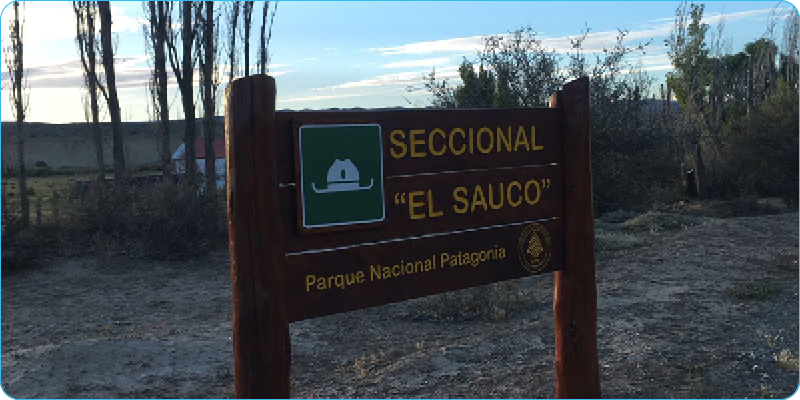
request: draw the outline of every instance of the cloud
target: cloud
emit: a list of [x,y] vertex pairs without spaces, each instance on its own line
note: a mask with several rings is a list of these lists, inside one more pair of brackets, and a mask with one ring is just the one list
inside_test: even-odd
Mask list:
[[[483,49],[486,36],[470,36],[464,37],[410,43],[397,46],[367,49],[370,51],[377,52],[383,55],[427,55],[439,53],[445,54],[460,53],[473,53]],[[668,36],[674,25],[674,17],[667,17],[648,21],[648,26],[628,31],[625,37],[625,42],[629,44],[639,41],[646,41],[653,38]],[[583,50],[589,52],[597,52],[614,45],[619,34],[618,30],[609,30],[588,33],[583,43]],[[709,24],[714,24],[723,19],[730,22],[761,15],[766,16],[773,12],[772,8],[731,13],[706,15],[702,21]],[[564,53],[572,50],[571,40],[580,37],[582,34],[576,34],[557,37],[538,37],[544,47],[560,53]],[[510,34],[502,33],[487,36],[497,36],[503,38],[510,38]]]
[[[31,1],[26,3],[19,9],[24,20],[22,32],[25,45],[34,45],[64,39],[73,39],[75,35],[75,20],[74,11],[70,2],[48,1]],[[111,9],[112,17],[112,32],[118,33],[123,32],[139,33],[144,20],[140,17],[127,15],[124,8],[112,5]],[[8,37],[8,23],[13,17],[13,9],[10,5],[4,9],[0,19],[2,26],[1,33],[4,39]],[[99,34],[100,23],[98,17],[97,29]]]
[[[32,89],[53,89],[76,88],[82,89],[85,85],[81,63],[78,59],[63,61],[59,61],[49,64],[26,68],[26,75],[28,87]],[[133,55],[131,56],[120,56],[115,59],[115,76],[118,89],[139,88],[145,88],[150,77],[151,71],[146,61],[147,55]],[[170,81],[170,85],[177,85],[172,74],[168,74]],[[3,74],[2,79],[5,86],[8,78],[7,74]],[[98,63],[98,73],[103,74],[103,67]]]
[[[363,79],[326,87],[311,89],[312,91],[352,89],[357,88],[386,86],[399,85],[410,85],[419,84],[422,80],[423,76],[426,72],[418,71],[411,71],[398,73],[382,75],[370,78]],[[436,70],[436,77],[443,78],[457,76],[458,66],[447,66]]]
[[342,93],[322,95],[316,95],[300,97],[294,97],[286,99],[278,99],[278,102],[283,103],[312,102],[315,101],[322,101],[327,100],[344,98],[359,97],[371,95],[376,94],[375,92],[362,92],[360,93]]
[[450,57],[440,57],[438,58],[430,58],[426,59],[412,60],[396,62],[388,63],[381,66],[381,68],[391,69],[392,68],[403,68],[426,67],[430,67],[439,66],[445,64],[449,61]]
[[483,48],[484,40],[484,36],[472,36],[470,37],[456,38],[419,42],[391,47],[377,48],[369,49],[369,51],[375,51],[385,55],[413,54],[417,55],[437,53],[466,52],[474,51]]

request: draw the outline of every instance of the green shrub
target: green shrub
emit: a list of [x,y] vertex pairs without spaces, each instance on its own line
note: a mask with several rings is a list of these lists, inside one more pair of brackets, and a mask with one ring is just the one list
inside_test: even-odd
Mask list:
[[765,197],[781,197],[791,207],[796,207],[798,203],[798,91],[780,81],[777,93],[755,107],[752,113],[729,121],[723,128],[721,159],[715,190],[718,195],[730,197],[752,196]]

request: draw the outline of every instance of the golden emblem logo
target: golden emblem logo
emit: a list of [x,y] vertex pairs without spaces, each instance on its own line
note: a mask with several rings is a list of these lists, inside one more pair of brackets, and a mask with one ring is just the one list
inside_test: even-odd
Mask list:
[[522,266],[528,271],[533,274],[542,271],[547,265],[551,257],[551,239],[548,230],[542,225],[538,223],[531,223],[525,227],[520,236],[518,244],[518,255]]

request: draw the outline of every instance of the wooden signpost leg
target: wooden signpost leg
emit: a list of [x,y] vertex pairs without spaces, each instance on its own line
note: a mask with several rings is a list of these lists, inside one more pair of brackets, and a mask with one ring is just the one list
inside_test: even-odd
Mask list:
[[227,172],[227,198],[233,303],[233,335],[235,386],[235,398],[288,398],[290,394],[290,340],[285,305],[283,267],[285,255],[278,217],[278,184],[275,154],[275,110],[276,88],[274,78],[264,75],[258,75],[233,81],[226,94],[227,104],[225,117]]
[[596,295],[592,191],[590,148],[589,79],[584,77],[565,85],[563,90],[551,96],[550,107],[560,107],[563,111],[564,160],[564,190],[565,212],[564,220],[565,242],[565,259],[564,270],[555,273],[554,302],[555,336],[556,398],[600,398],[600,389],[596,333]]

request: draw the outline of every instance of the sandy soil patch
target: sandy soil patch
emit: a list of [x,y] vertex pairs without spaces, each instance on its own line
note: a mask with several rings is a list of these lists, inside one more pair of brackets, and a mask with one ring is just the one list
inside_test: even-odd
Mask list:
[[[697,225],[661,232],[636,233],[637,240],[625,235],[618,249],[598,252],[598,334],[603,397],[727,397],[788,397],[798,387],[798,214],[730,219],[706,219]],[[115,258],[93,257],[49,260],[45,266],[2,277],[2,385],[7,394],[17,398],[160,397],[224,398],[233,396],[230,286],[227,253],[221,252],[193,262],[157,263]],[[457,322],[420,318],[415,310],[431,307],[437,296],[291,324],[294,397],[554,397],[552,275],[519,279],[508,289],[523,292],[526,303],[500,321],[482,320]]]

